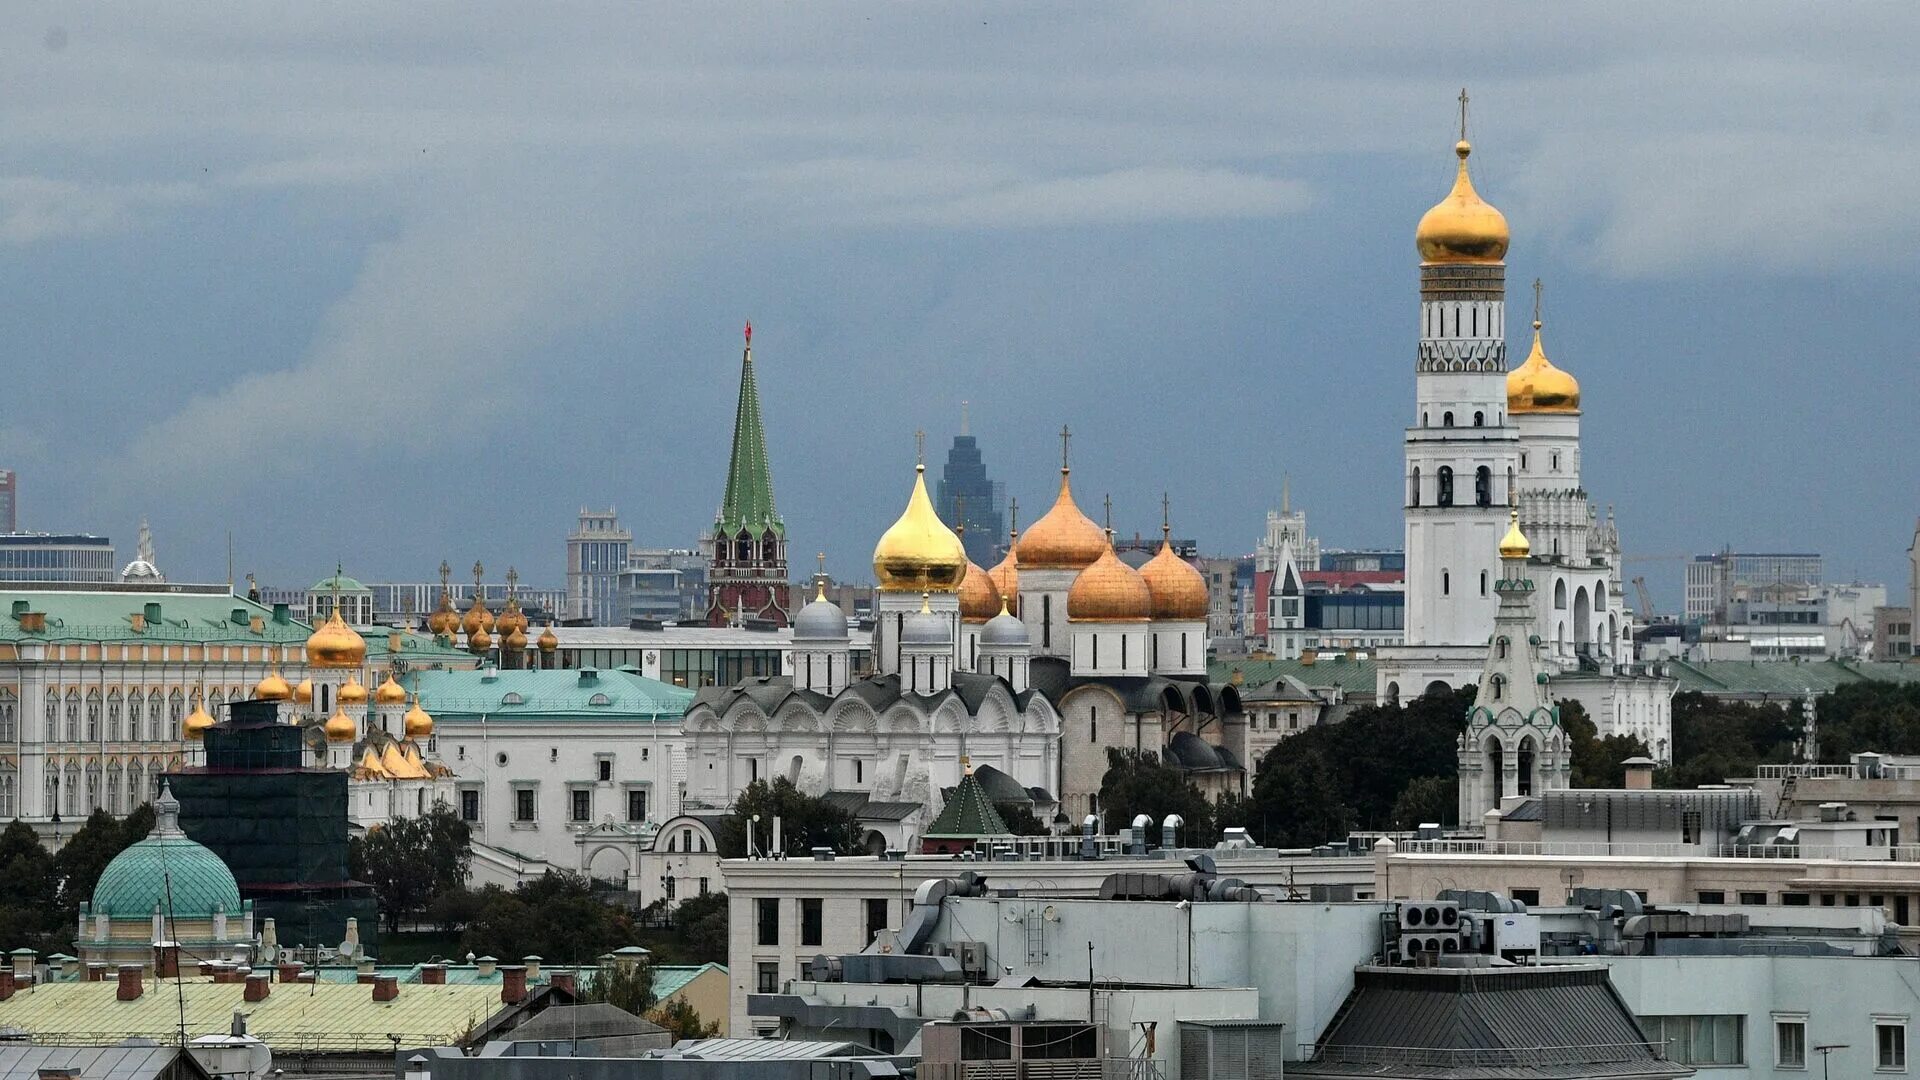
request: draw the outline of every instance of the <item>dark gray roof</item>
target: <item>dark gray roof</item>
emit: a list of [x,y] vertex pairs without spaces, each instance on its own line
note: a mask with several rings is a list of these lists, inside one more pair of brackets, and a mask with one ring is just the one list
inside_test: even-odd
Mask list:
[[209,1074],[190,1055],[182,1054],[176,1047],[137,1046],[77,1047],[0,1043],[0,1080],[37,1080],[41,1069],[68,1069],[86,1080],[155,1080],[173,1068],[175,1077],[205,1080]]
[[1542,821],[1544,817],[1543,802],[1540,798],[1534,797],[1519,803],[1503,815],[1501,820],[1511,822],[1535,822]]
[[975,777],[991,801],[996,803],[1007,802],[1025,803],[1030,800],[1031,796],[1025,787],[1009,775],[991,765],[981,765],[974,769]]
[[1080,686],[1095,685],[1105,687],[1120,696],[1129,710],[1140,713],[1171,711],[1218,716],[1232,715],[1243,711],[1239,690],[1231,685],[1209,683],[1202,678],[1178,676],[1110,677],[1072,675],[1068,661],[1055,657],[1034,657],[1029,663],[1029,684],[1048,697],[1057,707],[1066,695]]
[[826,801],[854,816],[857,820],[869,822],[905,820],[921,809],[921,804],[914,802],[896,802],[874,801],[864,792],[849,790],[831,790],[821,797]]
[[575,1005],[553,1005],[535,1017],[511,1030],[508,1037],[516,1041],[554,1041],[575,1038],[599,1038],[660,1033],[666,1031],[663,1027],[611,1004],[600,1002]]
[[1681,1077],[1692,1071],[1656,1058],[1639,1026],[1611,986],[1605,967],[1548,966],[1524,968],[1362,968],[1356,971],[1354,989],[1332,1028],[1323,1034],[1310,1061],[1287,1067],[1291,1077],[1508,1078],[1567,1080],[1592,1077]]

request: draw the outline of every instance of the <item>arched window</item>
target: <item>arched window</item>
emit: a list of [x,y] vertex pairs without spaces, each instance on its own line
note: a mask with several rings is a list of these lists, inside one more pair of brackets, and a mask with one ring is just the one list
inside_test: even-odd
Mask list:
[[1551,471],[1558,472],[1560,468],[1560,457],[1557,451],[1551,454]]
[[1504,689],[1505,677],[1496,673],[1492,678],[1491,682],[1492,696],[1495,701],[1504,700]]
[[80,696],[77,688],[70,688],[67,692],[64,711],[65,723],[65,736],[67,742],[79,742],[81,738],[80,731]]
[[[0,744],[13,743],[17,738],[17,698],[10,688],[0,687]],[[0,817],[7,816],[0,813]]]
[[1438,488],[1436,504],[1441,507],[1451,507],[1453,503],[1453,469],[1449,466],[1441,466],[1437,474]]
[[1413,507],[1421,506],[1421,470],[1416,466],[1412,471],[1410,484],[1409,505]]
[[1449,428],[1454,427],[1454,417],[1452,411],[1447,411],[1443,413],[1443,426]]
[[1479,574],[1479,587],[1480,595],[1484,597],[1488,594],[1488,575],[1487,571],[1483,570]]
[[1554,608],[1562,610],[1566,609],[1568,605],[1568,597],[1565,579],[1556,579],[1554,593]]
[[17,816],[17,772],[11,764],[0,762],[0,818],[12,818]]
[[98,741],[100,737],[100,729],[102,717],[102,701],[99,690],[96,688],[88,691],[86,702],[86,739],[90,742]]
[[59,706],[60,698],[57,690],[49,689],[46,694],[44,711],[45,733],[45,741],[50,742],[59,742],[58,722],[59,718]]
[[1421,427],[1430,426],[1430,417],[1428,413],[1423,411],[1421,415]]
[[128,811],[121,801],[122,767],[118,760],[109,764],[106,771],[106,782],[105,807],[109,813],[119,815]]
[[1490,507],[1492,498],[1490,468],[1486,466],[1481,466],[1476,469],[1475,478],[1475,493],[1476,505],[1482,507]]
[[1496,657],[1503,660],[1507,658],[1510,645],[1509,639],[1505,636],[1501,636],[1496,639]]
[[770,533],[762,542],[762,560],[770,563],[776,561],[776,552],[777,543],[775,538]]
[[110,692],[107,703],[107,737],[109,741],[120,741],[123,737],[124,705],[119,687],[115,687]]
[[152,741],[160,741],[163,736],[163,700],[160,692],[156,690],[148,697],[148,738]]
[[1473,426],[1477,428],[1484,426],[1484,415],[1483,411],[1475,410],[1473,418]]
[[1450,595],[1450,571],[1443,569],[1441,577],[1442,591],[1442,596]]
[[1605,611],[1607,606],[1607,589],[1605,583],[1599,583],[1595,585],[1594,596],[1594,607],[1595,611]]
[[1507,482],[1506,495],[1511,500],[1515,487],[1515,469],[1510,465],[1507,470]]
[[170,741],[178,741],[181,736],[181,726],[186,710],[184,693],[177,688],[169,695],[167,714],[167,727],[166,738]]

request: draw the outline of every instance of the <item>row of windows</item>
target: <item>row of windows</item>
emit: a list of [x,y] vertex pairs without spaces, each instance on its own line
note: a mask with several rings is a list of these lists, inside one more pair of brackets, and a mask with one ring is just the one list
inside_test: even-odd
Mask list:
[[[46,771],[45,804],[52,811],[69,818],[82,818],[96,810],[103,809],[115,815],[124,815],[139,805],[157,797],[166,764],[160,761],[146,763],[136,760],[123,765],[118,761],[109,762],[104,769],[96,762],[83,768],[70,764],[63,770],[53,766]],[[0,763],[0,819],[13,819],[21,812],[18,800],[18,773],[11,765]]]
[[[754,919],[756,945],[764,947],[781,945],[781,899],[777,897],[764,897],[755,899]],[[824,899],[804,897],[795,899],[799,909],[799,947],[819,947],[823,945]],[[884,898],[866,898],[861,901],[864,915],[864,935],[862,947],[871,943],[880,932],[888,928],[888,901]],[[759,992],[774,992],[778,988],[771,989],[763,986]]]
[[[522,826],[536,824],[540,820],[539,811],[538,785],[530,782],[514,783],[511,789],[511,821]],[[565,814],[570,824],[588,824],[594,820],[595,789],[587,786],[571,786],[566,789]],[[650,806],[650,788],[646,786],[630,786],[624,790],[623,808],[626,822],[637,823],[647,821]],[[459,812],[462,820],[471,823],[480,822],[482,814],[481,790],[477,787],[463,787],[459,793]]]
[[[1451,466],[1441,466],[1436,473],[1435,505],[1445,508],[1455,505],[1455,473]],[[1474,471],[1474,505],[1485,507],[1491,506],[1493,501],[1491,468],[1482,465]],[[1415,507],[1423,506],[1422,470],[1417,466],[1412,469],[1409,490],[1409,505]],[[1508,469],[1508,491],[1514,487],[1514,472]]]

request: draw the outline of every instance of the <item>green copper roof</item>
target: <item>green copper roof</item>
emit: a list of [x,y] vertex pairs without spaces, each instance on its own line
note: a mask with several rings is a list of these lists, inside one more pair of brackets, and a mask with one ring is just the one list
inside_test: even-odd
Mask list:
[[159,817],[150,836],[126,848],[109,863],[96,884],[89,913],[117,918],[148,918],[157,908],[177,919],[205,919],[220,911],[236,919],[244,913],[234,874],[214,852],[186,837],[178,828],[178,804],[165,789],[154,807]]
[[316,582],[308,591],[315,593],[328,593],[336,590],[343,593],[371,592],[368,588],[356,579],[341,574],[327,577]]
[[583,682],[579,670],[413,671],[403,681],[422,696],[424,708],[438,720],[461,719],[518,720],[601,720],[673,722],[684,716],[695,692],[627,671],[603,670],[592,672],[592,682]]
[[[293,619],[276,623],[272,608],[221,591],[195,592],[108,590],[78,590],[16,588],[0,590],[0,641],[221,643],[258,644],[305,643],[312,627]],[[46,614],[45,632],[23,631],[15,607]],[[134,631],[133,615],[146,616],[150,603],[159,605],[159,620],[146,619],[144,630]],[[254,617],[262,619],[262,630],[255,634],[249,625]]]
[[1909,664],[1834,660],[1822,661],[1740,661],[1734,660],[1686,662],[1670,661],[1669,672],[1679,681],[1679,691],[1697,691],[1711,695],[1801,696],[1829,692],[1842,685],[1871,681],[1907,682],[1920,680],[1920,664]]
[[924,832],[926,837],[979,837],[1008,835],[1009,829],[970,768],[940,813]]
[[1208,672],[1209,682],[1231,683],[1236,673],[1241,676],[1245,687],[1265,686],[1281,676],[1291,676],[1310,688],[1338,687],[1349,693],[1374,693],[1377,666],[1372,659],[1348,660],[1341,652],[1322,652],[1312,664],[1296,659],[1240,659],[1210,662]]
[[744,353],[731,455],[724,499],[715,527],[716,534],[736,537],[743,529],[756,539],[769,532],[784,536],[784,526],[775,507],[771,477],[750,344]]

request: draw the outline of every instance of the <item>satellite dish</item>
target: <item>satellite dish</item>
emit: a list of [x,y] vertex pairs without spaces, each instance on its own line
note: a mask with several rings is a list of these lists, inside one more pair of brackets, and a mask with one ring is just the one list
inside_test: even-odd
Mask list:
[[338,955],[343,958],[350,959],[354,958],[357,943],[349,939],[341,941],[337,949]]

